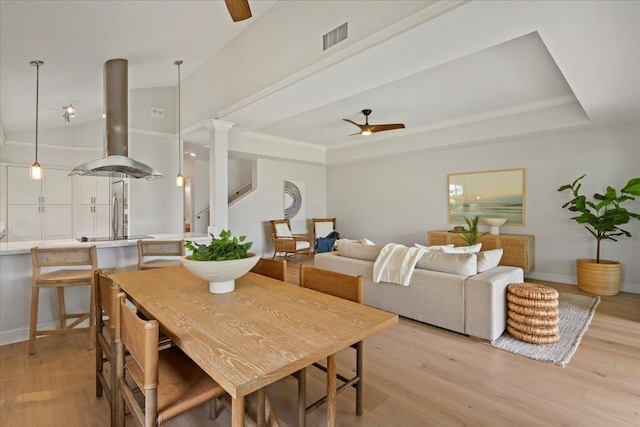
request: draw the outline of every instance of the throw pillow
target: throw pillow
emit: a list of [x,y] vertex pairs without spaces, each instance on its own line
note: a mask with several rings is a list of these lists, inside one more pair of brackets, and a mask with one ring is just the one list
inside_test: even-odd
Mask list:
[[366,238],[363,238],[361,242],[363,243],[361,244],[368,245],[375,245],[375,243],[371,241]]
[[478,273],[494,268],[498,266],[500,261],[503,254],[503,249],[493,249],[495,250],[482,251],[477,253],[477,267]]
[[343,242],[344,239],[339,239],[336,245],[340,256],[364,260],[372,261],[376,260],[382,248],[382,245],[367,245],[359,243]]
[[463,253],[476,253],[480,251],[482,243],[478,243],[478,244],[470,246],[450,247],[443,247],[442,250],[445,253],[455,254],[458,253],[458,254]]
[[414,247],[420,248],[425,250],[429,252],[443,252],[443,248],[446,247],[453,248],[454,246],[453,244],[443,245],[438,245],[426,246],[416,243],[414,243]]
[[416,268],[460,275],[463,276],[472,276],[477,274],[477,258],[476,254],[451,254],[440,252],[425,252],[416,264]]

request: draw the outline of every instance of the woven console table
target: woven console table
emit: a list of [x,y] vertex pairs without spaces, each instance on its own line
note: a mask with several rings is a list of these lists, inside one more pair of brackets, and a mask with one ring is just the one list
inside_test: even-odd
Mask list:
[[536,344],[552,344],[558,342],[559,338],[558,333],[558,291],[552,287],[531,283],[517,283],[508,285],[507,295],[508,307],[507,329],[510,334],[521,341]]

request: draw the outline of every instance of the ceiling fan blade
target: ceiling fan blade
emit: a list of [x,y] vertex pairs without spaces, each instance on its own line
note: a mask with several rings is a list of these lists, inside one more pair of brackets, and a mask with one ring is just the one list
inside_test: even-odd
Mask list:
[[347,119],[343,119],[343,120],[352,124],[360,128],[361,130],[362,131],[365,127],[365,125],[361,125],[351,120]]
[[372,133],[378,132],[405,128],[405,125],[401,123],[398,123],[394,124],[386,124],[374,125],[370,125],[370,129]]
[[226,5],[229,12],[234,22],[238,22],[249,18],[252,16],[248,0],[225,0]]
[[357,132],[359,133],[350,134],[349,136],[361,135],[361,132]]

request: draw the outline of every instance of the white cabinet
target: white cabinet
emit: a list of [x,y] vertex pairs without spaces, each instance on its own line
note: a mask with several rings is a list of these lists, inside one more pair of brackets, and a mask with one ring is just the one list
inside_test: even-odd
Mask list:
[[84,205],[80,207],[80,237],[86,237],[90,238],[99,237],[108,237],[110,232],[109,225],[109,205]]
[[42,180],[31,180],[28,167],[9,166],[7,169],[8,241],[20,241],[58,239],[67,239],[72,238],[72,216],[73,190],[72,179],[66,170],[44,169]]
[[71,205],[16,205],[8,206],[8,240],[11,242],[68,239],[72,238]]
[[80,203],[83,205],[95,204],[100,205],[109,204],[110,188],[111,186],[109,177],[89,176],[82,176],[80,179]]

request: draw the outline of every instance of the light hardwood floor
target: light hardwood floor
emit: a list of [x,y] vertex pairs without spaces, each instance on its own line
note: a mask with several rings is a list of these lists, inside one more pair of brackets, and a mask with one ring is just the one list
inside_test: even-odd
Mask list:
[[[569,364],[563,368],[531,360],[496,349],[467,337],[406,319],[365,341],[365,378],[364,415],[355,416],[355,391],[347,391],[338,396],[338,426],[398,427],[478,425],[483,426],[640,426],[640,295],[622,293],[613,297],[603,297],[593,321]],[[109,426],[109,412],[106,398],[95,398],[93,369],[94,353],[86,350],[86,336],[79,335],[53,336],[38,339],[36,354],[28,357],[26,342],[0,347],[0,426]],[[290,376],[268,388],[268,394],[283,425],[296,427],[296,380]],[[223,409],[217,421],[209,421],[207,407],[203,406],[164,425],[171,426],[230,426],[229,410]],[[308,386],[309,400],[321,393],[324,386],[322,373],[310,368]],[[326,426],[326,407],[321,407],[308,417],[308,426]],[[289,262],[287,282],[298,283],[298,265]],[[339,354],[337,366],[348,369],[351,354]],[[550,284],[561,291],[579,293],[574,285]],[[129,419],[126,426],[134,425]]]

